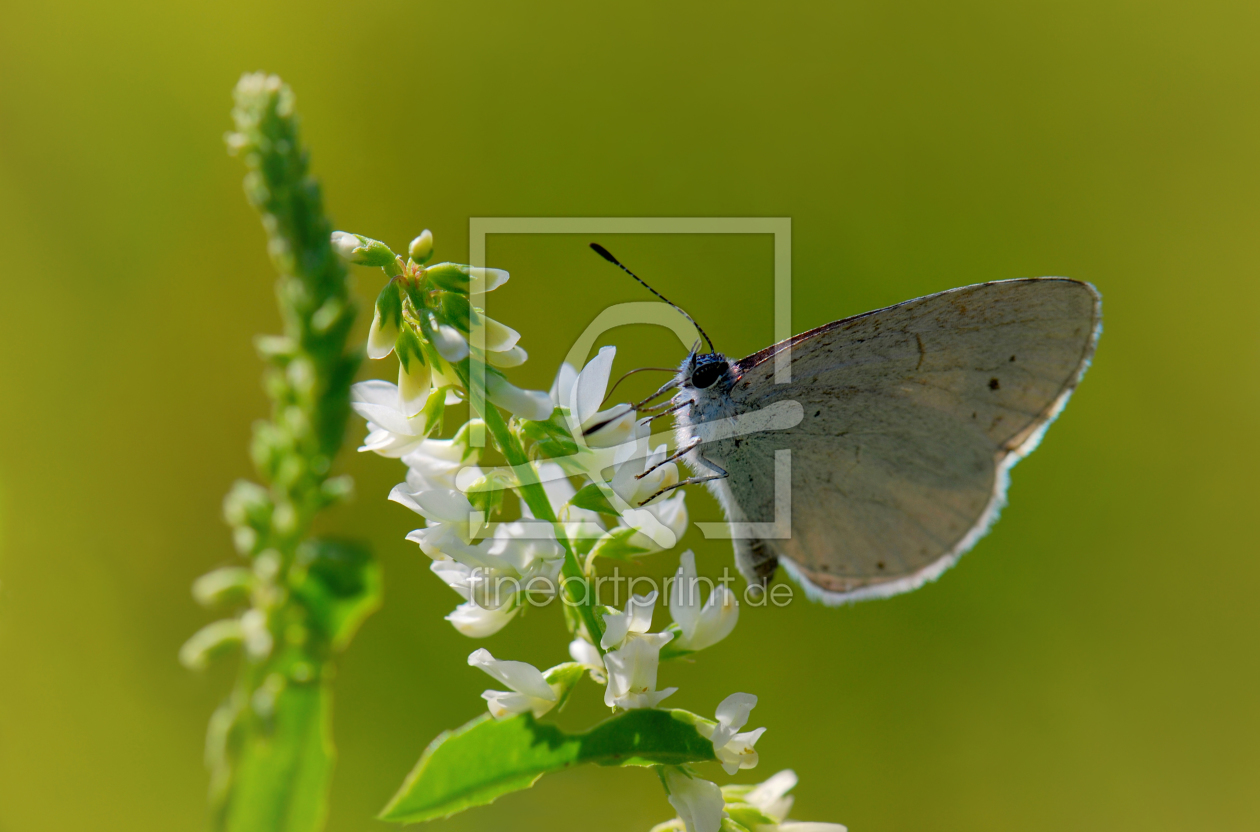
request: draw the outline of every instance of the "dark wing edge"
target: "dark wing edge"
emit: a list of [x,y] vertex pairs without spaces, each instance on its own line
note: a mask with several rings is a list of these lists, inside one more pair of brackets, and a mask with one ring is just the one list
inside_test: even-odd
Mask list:
[[[788,558],[780,558],[779,563],[810,600],[834,607],[861,601],[890,597],[912,591],[938,578],[984,537],[998,519],[1007,502],[1006,494],[1010,484],[1010,470],[1021,460],[1036,450],[1047,430],[1062,411],[1091,364],[1102,330],[1101,294],[1091,283],[1066,278],[1048,277],[1044,278],[1025,278],[998,283],[1055,280],[1071,282],[1087,288],[1094,298],[1094,328],[1082,354],[1077,372],[1065,383],[1058,396],[1043,413],[1038,424],[1017,446],[999,451],[993,492],[987,505],[975,523],[953,548],[935,561],[910,575],[883,583],[866,586],[847,592],[833,592],[817,586]],[[782,348],[796,345],[808,338],[853,320],[903,305],[896,305],[824,325],[765,349],[739,362],[741,370],[748,369],[771,358]],[[942,295],[974,287],[969,286],[938,293]]]

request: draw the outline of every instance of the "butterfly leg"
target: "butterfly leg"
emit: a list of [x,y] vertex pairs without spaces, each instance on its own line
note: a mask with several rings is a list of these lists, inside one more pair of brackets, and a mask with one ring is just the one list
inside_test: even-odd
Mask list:
[[640,508],[659,496],[682,486],[698,484],[728,477],[728,472],[707,459],[701,454],[696,454],[696,460],[717,473],[706,476],[693,476],[661,489],[639,503]]
[[698,436],[686,445],[680,448],[673,454],[667,457],[639,474],[635,475],[635,479],[641,479],[663,465],[676,460],[693,450],[700,445],[702,440]]

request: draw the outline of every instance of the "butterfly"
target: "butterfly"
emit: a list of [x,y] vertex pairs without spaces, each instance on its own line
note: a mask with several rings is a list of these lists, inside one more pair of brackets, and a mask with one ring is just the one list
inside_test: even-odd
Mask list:
[[[1004,505],[1011,467],[1034,449],[1089,367],[1101,332],[1101,295],[1091,284],[1066,278],[1048,277],[997,281],[948,290],[821,326],[735,361],[716,351],[697,325],[710,350],[702,354],[698,341],[671,380],[644,403],[673,390],[667,411],[675,420],[676,453],[695,474],[677,485],[704,483],[718,500],[729,522],[746,533],[733,534],[736,564],[749,583],[765,586],[780,565],[814,599],[833,605],[908,592],[939,576],[986,533]],[[738,431],[731,424],[786,402],[798,409],[799,420],[785,430]],[[597,253],[629,272],[610,253],[593,243]]]

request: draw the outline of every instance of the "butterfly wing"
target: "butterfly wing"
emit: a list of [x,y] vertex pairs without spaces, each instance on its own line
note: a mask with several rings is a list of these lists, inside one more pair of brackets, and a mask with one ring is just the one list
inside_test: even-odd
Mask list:
[[[943,292],[823,326],[756,353],[735,365],[739,378],[730,394],[736,411],[752,411],[778,401],[798,401],[805,419],[789,432],[749,435],[726,461],[731,476],[716,489],[746,518],[766,521],[774,511],[773,454],[776,447],[791,449],[791,538],[736,541],[742,569],[775,556],[811,595],[831,604],[906,592],[939,575],[986,532],[1003,504],[1009,467],[1033,449],[1089,365],[1101,328],[1100,296],[1091,285],[1061,277],[990,282]],[[791,382],[775,384],[775,356],[790,349]]]

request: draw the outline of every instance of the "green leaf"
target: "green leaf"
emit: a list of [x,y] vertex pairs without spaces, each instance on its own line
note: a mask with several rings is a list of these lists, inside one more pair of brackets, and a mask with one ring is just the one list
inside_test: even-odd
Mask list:
[[311,623],[325,635],[336,651],[344,648],[365,619],[381,605],[381,577],[379,568],[366,546],[356,541],[328,539],[312,539],[299,546],[295,567],[299,574],[294,577],[295,593],[310,613]]
[[384,821],[415,822],[446,817],[472,807],[487,804],[507,793],[531,787],[543,774],[584,763],[603,765],[676,765],[714,759],[712,744],[694,729],[695,716],[685,711],[657,710],[633,710],[611,718],[583,734],[567,734],[551,724],[540,724],[528,713],[497,721],[486,715],[435,739],[380,816]]
[[580,489],[568,503],[572,506],[597,512],[601,514],[619,517],[620,513],[612,504],[601,486],[597,483],[592,482]]
[[317,832],[322,829],[326,810],[326,792],[335,756],[330,735],[330,696],[324,684],[288,684],[278,694],[269,721],[251,713],[243,716],[244,722],[234,729],[234,762],[230,776],[231,788],[223,792],[224,803],[218,807],[216,827],[227,832]]

